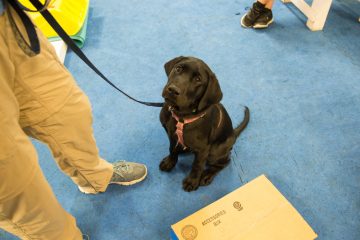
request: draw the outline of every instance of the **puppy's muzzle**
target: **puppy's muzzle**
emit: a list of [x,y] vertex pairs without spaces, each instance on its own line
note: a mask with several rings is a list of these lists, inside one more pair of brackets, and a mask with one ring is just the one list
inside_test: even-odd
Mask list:
[[176,86],[173,84],[172,84],[168,86],[166,90],[168,94],[173,96],[177,96],[181,94],[181,90]]

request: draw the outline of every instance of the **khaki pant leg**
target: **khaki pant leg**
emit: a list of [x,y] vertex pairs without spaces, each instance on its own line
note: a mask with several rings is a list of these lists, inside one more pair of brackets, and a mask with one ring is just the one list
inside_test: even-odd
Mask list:
[[80,89],[76,88],[68,100],[63,108],[48,118],[39,123],[23,128],[27,134],[48,144],[60,168],[79,186],[87,192],[97,193],[105,191],[110,181],[113,171],[112,165],[106,161],[100,158],[94,137],[93,137],[91,108],[88,99]]
[[33,239],[56,240],[72,239],[77,240],[82,239],[81,233],[76,224],[74,218],[61,208],[50,188],[43,176],[38,164],[36,151],[28,137],[25,134],[19,124],[19,104],[14,93],[17,66],[12,60],[11,49],[9,48],[8,37],[6,29],[6,19],[4,15],[0,15],[0,128],[0,228],[5,230],[23,239]]
[[34,176],[25,190],[13,198],[0,204],[0,227],[6,231],[17,236],[22,239],[31,240],[83,240],[82,235],[76,224],[75,218],[70,215],[61,207],[42,173],[40,168],[38,166]]
[[[64,66],[60,63],[52,46],[39,30],[38,33],[41,50],[40,54],[32,57],[27,56],[19,47],[14,37],[13,30],[9,21],[6,26],[9,39],[8,43],[12,53],[13,60],[17,69],[15,79],[14,91],[20,106],[20,123],[24,130],[27,134],[46,143],[50,147],[56,161],[63,172],[70,176],[73,181],[85,191],[94,193],[105,191],[113,173],[113,169],[111,164],[100,158],[93,134],[92,125],[92,116],[90,104],[87,97],[80,89],[71,75]],[[21,28],[22,24],[16,14],[12,11],[16,22],[21,32],[26,35],[24,29]]]

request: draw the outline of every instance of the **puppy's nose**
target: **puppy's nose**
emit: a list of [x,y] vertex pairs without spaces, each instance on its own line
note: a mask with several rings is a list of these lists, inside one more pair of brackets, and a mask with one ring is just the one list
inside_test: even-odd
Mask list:
[[175,95],[179,95],[181,92],[179,88],[172,84],[167,88],[167,91],[171,94]]

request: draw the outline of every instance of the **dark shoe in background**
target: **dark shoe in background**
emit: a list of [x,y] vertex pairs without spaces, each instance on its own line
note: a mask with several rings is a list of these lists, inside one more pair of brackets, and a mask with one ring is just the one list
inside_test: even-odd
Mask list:
[[273,18],[272,11],[269,9],[265,8],[265,11],[258,17],[253,26],[253,28],[259,29],[263,28],[267,28],[274,20]]
[[269,9],[265,8],[265,5],[259,2],[255,2],[252,7],[241,19],[241,25],[246,28],[265,28],[269,26],[273,21],[272,11]]

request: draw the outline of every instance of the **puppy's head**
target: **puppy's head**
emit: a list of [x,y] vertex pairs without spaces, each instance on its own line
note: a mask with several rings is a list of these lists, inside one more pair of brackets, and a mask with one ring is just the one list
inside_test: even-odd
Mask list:
[[215,75],[207,65],[202,60],[192,57],[184,57],[180,56],[171,60],[165,64],[164,68],[168,77],[168,81],[163,90],[162,96],[169,105],[175,108],[175,110],[182,114],[187,114],[200,111],[213,104],[219,103],[222,98],[222,93],[217,79]]

